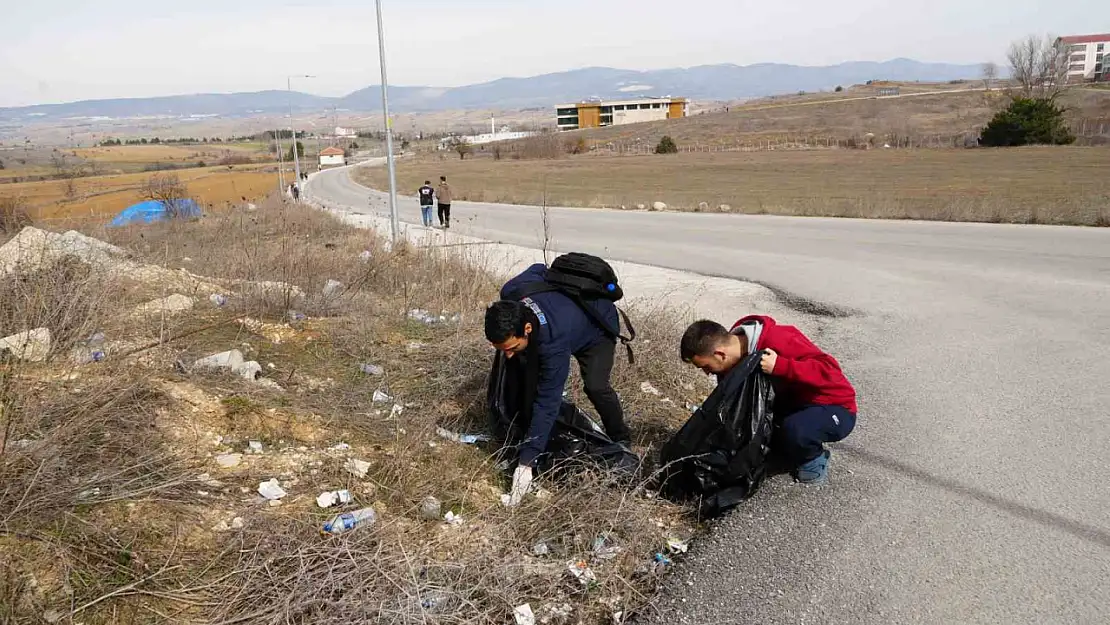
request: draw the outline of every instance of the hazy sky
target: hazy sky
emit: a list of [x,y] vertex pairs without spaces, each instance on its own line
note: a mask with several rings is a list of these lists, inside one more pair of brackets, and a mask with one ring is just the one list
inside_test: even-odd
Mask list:
[[[1110,31],[1107,0],[932,0],[917,2],[884,0],[383,0],[391,84],[449,86],[591,66],[647,69],[717,63],[749,64],[768,61],[820,66],[849,60],[884,60],[897,57],[949,62],[1002,61],[1009,41],[1029,33],[1073,34]],[[89,99],[284,88],[287,74],[315,74],[316,79],[295,81],[295,89],[337,96],[380,81],[373,0],[316,0],[308,3],[279,0],[10,0],[0,10],[0,106]]]

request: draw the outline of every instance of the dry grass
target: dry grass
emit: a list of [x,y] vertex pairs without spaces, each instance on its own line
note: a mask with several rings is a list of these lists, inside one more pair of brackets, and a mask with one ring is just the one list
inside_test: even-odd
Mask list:
[[[32,219],[36,221],[70,218],[101,218],[114,215],[128,206],[143,199],[140,192],[142,184],[151,177],[150,173],[88,177],[72,180],[78,194],[74,199],[66,199],[66,181],[29,182],[0,185],[0,197],[20,198]],[[223,208],[229,203],[238,203],[243,195],[252,200],[263,197],[275,189],[277,185],[276,168],[259,166],[237,166],[230,170],[226,167],[181,170],[175,173],[188,187],[191,197],[210,208]]]
[[[670,534],[685,538],[694,530],[680,508],[653,499],[639,487],[584,468],[566,481],[542,483],[548,494],[508,511],[498,503],[507,479],[494,465],[493,449],[460,445],[436,437],[436,426],[467,430],[482,425],[489,351],[481,337],[481,312],[498,287],[470,250],[396,248],[391,251],[367,231],[355,230],[322,213],[271,201],[254,212],[236,210],[194,221],[89,233],[109,238],[150,264],[187,270],[227,286],[228,304],[217,308],[202,299],[191,313],[136,318],[126,313],[135,303],[167,294],[167,286],[96,271],[74,262],[0,280],[0,334],[45,324],[57,329],[58,343],[47,364],[4,362],[0,375],[0,622],[37,622],[50,611],[68,623],[193,623],[510,623],[512,607],[527,602],[549,623],[609,623],[613,613],[646,609],[660,579],[648,564]],[[686,370],[666,350],[640,349],[637,369],[619,364],[616,379],[642,450],[656,443],[685,418],[684,401],[694,400],[702,377]],[[315,508],[317,492],[350,488],[358,506],[374,505],[381,519],[376,525],[336,537],[321,537],[318,527],[335,512]],[[234,347],[259,362],[281,390],[262,387],[231,375],[176,371],[173,363]],[[73,365],[69,350],[96,329],[114,342],[104,363]],[[653,313],[654,323],[639,323],[643,338],[659,345],[674,341],[683,320]],[[421,518],[418,505],[429,495],[466,519],[460,528]],[[230,469],[216,467],[214,454],[242,451],[250,440],[263,441],[265,451]],[[280,507],[269,507],[253,494],[259,482],[275,476],[289,493]],[[281,280],[304,289],[304,297],[233,286],[244,280]],[[461,313],[461,322],[427,325],[406,318],[415,307]],[[598,578],[586,586],[567,573],[566,562],[586,560]],[[341,468],[349,456],[371,462],[368,476],[358,479]],[[593,550],[598,537],[619,548],[610,560]],[[642,380],[649,380],[673,401],[639,393]],[[359,372],[359,363],[378,363],[386,372],[378,378]],[[237,516],[245,522],[242,530],[214,531]],[[327,297],[321,289],[330,278],[344,284]],[[377,389],[394,397],[392,402],[373,402]],[[286,312],[294,306],[308,318],[293,320]],[[550,552],[542,557],[532,551],[541,541]]]
[[[588,207],[631,208],[660,201],[675,209],[693,210],[703,201],[713,210],[725,203],[736,213],[1059,224],[1106,225],[1110,220],[1110,153],[1106,148],[1049,147],[1000,150],[837,150],[673,155],[636,157],[585,157],[549,161],[477,160],[400,164],[397,181],[401,188],[414,188],[431,175],[449,175],[459,200],[539,204],[545,193],[549,204]],[[363,169],[363,181],[380,189],[385,185],[383,169]]]
[[[681,119],[596,129],[573,133],[585,138],[590,145],[603,146],[611,142],[628,144],[640,142],[653,147],[664,134],[671,135],[680,146],[713,146],[726,147],[792,137],[829,137],[843,140],[871,133],[880,138],[892,136],[917,137],[975,135],[1008,100],[1004,93],[996,90],[989,93],[978,91],[884,99],[830,96],[796,97],[786,101],[760,102],[730,107],[729,112],[719,111]],[[1110,118],[1110,93],[1092,90],[1076,89],[1065,93],[1061,99],[1070,119]]]

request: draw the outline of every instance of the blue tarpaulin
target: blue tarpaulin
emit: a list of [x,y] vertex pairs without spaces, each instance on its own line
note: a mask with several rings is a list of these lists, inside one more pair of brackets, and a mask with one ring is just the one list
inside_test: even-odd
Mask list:
[[193,199],[179,199],[174,201],[169,205],[157,200],[149,200],[135,204],[125,209],[112,219],[109,226],[116,227],[138,224],[147,224],[175,217],[185,217],[189,218],[201,216],[201,209]]

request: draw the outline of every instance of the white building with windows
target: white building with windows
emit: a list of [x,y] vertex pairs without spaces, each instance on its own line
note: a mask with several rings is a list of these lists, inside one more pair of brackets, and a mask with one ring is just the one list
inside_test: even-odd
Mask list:
[[607,101],[598,98],[571,104],[561,104],[556,106],[556,122],[558,130],[563,131],[679,118],[686,117],[688,113],[688,101],[684,98],[665,97]]
[[1069,81],[1099,81],[1110,80],[1110,48],[1110,33],[1105,34],[1085,35],[1060,37],[1057,42],[1068,47],[1068,73]]

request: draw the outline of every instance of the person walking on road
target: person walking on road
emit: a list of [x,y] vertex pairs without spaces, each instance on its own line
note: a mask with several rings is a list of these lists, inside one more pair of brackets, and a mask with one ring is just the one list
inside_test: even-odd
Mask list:
[[431,185],[430,181],[426,180],[423,185],[418,190],[418,194],[420,205],[422,218],[422,222],[425,227],[432,227],[432,213],[435,200],[435,190]]
[[825,448],[824,443],[841,441],[851,433],[856,423],[857,403],[855,390],[842,371],[836,359],[819,348],[796,327],[778,324],[771,317],[754,315],[742,318],[729,330],[710,320],[697,321],[686,330],[680,345],[682,360],[720,378],[749,355],[761,352],[761,370],[770,377],[774,393],[775,422],[771,445],[772,454],[789,465],[796,480],[802,484],[823,485],[828,483],[828,466],[831,452]]
[[450,225],[450,214],[452,198],[452,190],[447,181],[446,176],[441,176],[439,184],[436,189],[436,196],[438,203],[438,216],[441,228],[449,229]]

